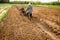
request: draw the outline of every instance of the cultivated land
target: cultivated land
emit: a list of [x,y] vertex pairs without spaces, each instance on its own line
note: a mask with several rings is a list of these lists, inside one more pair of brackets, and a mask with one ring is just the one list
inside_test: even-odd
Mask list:
[[[6,19],[5,17],[4,20],[0,22],[0,40],[60,40],[60,8],[51,8],[40,6],[33,6],[33,16],[32,20],[29,20],[28,17],[21,15],[20,16],[20,12],[21,11],[17,10],[21,8],[21,6],[14,6],[16,5],[12,6],[8,11],[8,15],[7,13]],[[24,7],[26,8],[25,5]]]

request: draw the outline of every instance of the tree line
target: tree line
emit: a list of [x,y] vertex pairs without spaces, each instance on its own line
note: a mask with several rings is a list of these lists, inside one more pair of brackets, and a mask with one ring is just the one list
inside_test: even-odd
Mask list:
[[[57,2],[53,2],[47,3],[35,2],[30,2],[34,5],[39,5],[37,4],[41,5],[39,4],[46,5],[44,4],[49,5],[60,5],[60,4],[59,0]],[[12,3],[16,4],[14,3],[23,4],[28,4],[28,1],[19,1],[9,2],[9,0],[0,0],[0,3]]]
[[9,2],[9,0],[0,0],[0,3],[5,3]]

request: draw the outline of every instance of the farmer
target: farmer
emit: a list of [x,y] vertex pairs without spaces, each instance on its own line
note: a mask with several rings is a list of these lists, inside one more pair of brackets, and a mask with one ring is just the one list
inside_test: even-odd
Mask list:
[[28,16],[32,17],[32,6],[30,2],[29,3],[26,10]]

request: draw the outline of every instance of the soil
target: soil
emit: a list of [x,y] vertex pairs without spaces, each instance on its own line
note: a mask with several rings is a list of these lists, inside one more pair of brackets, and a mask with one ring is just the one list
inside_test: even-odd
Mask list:
[[60,9],[56,8],[51,8],[45,7],[39,6],[41,7],[37,6],[33,6],[33,13],[32,11],[33,15],[33,17],[30,21],[28,18],[28,17],[21,15],[20,16],[20,11],[18,10],[22,7],[20,6],[12,6],[9,10],[7,15],[5,19],[4,17],[4,20],[0,22],[0,40],[59,40],[60,38]]

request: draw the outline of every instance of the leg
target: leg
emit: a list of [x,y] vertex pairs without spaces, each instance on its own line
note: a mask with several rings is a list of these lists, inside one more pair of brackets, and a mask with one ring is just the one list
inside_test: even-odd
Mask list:
[[30,18],[32,18],[32,13],[30,13]]

